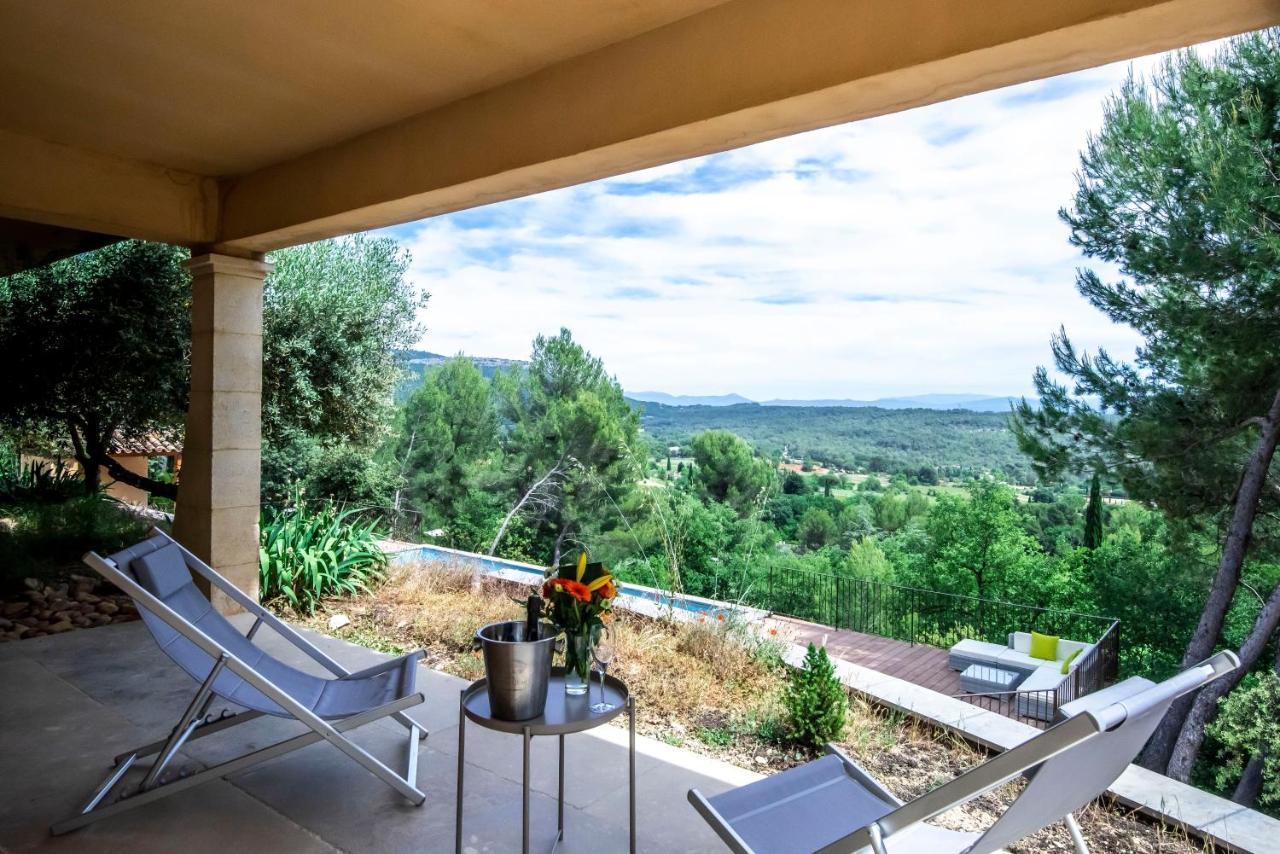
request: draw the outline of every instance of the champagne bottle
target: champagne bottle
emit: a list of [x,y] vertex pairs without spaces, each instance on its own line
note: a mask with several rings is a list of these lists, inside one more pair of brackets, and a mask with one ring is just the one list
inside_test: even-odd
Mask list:
[[542,600],[538,595],[535,594],[528,596],[527,603],[525,641],[535,641],[539,639],[539,624],[542,607]]

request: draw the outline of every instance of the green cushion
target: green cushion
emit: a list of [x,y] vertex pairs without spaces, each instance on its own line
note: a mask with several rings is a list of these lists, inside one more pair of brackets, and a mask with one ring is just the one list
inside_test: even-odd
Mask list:
[[1084,651],[1081,649],[1075,649],[1063,663],[1061,669],[1061,674],[1066,675],[1069,673],[1071,662]]
[[1033,658],[1049,661],[1055,661],[1057,657],[1058,636],[1045,635],[1032,631],[1031,636],[1029,655]]

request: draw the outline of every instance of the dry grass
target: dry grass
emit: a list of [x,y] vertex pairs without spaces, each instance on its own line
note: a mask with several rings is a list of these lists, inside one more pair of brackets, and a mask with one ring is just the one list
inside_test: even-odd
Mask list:
[[[773,644],[731,624],[659,622],[619,611],[612,625],[617,656],[611,671],[627,683],[637,700],[637,727],[643,734],[767,774],[807,760],[811,755],[786,743],[780,700],[786,676]],[[323,609],[305,622],[324,632],[333,613],[344,613],[351,622],[331,634],[390,652],[422,647],[431,666],[471,680],[483,675],[483,663],[473,644],[476,629],[489,622],[521,618],[529,586],[486,579],[480,596],[472,596],[470,570],[444,564],[413,564],[394,566],[386,583],[362,598],[327,601]],[[987,754],[954,734],[853,697],[842,748],[904,801],[924,793],[987,759]],[[1077,816],[1094,852],[1195,852],[1203,848],[1184,833],[1151,823],[1116,807],[1094,804]],[[977,830],[990,825],[1020,789],[1021,782],[1010,784],[940,818],[939,823],[955,829]],[[1009,848],[1015,852],[1073,852],[1066,829],[1059,823]]]

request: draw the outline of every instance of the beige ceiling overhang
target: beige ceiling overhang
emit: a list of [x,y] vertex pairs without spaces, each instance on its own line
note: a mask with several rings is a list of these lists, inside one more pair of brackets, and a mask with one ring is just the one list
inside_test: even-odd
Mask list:
[[[426,217],[1267,26],[1280,20],[1280,0],[554,0],[383,0],[363,4],[340,0],[111,0],[0,0],[0,217],[47,227],[0,229],[31,241],[43,234],[59,246],[77,246],[73,232],[147,238],[243,254]],[[1,257],[44,257],[31,247]]]

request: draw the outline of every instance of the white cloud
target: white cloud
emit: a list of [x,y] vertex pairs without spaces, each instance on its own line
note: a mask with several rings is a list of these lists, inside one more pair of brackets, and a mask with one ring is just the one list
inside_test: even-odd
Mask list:
[[1069,244],[1056,210],[1071,199],[1079,149],[1100,122],[1103,98],[1123,81],[1128,65],[1114,65],[758,145],[394,229],[414,255],[413,278],[431,294],[422,347],[439,352],[523,358],[534,335],[567,326],[629,389],[708,394],[733,391],[756,397],[862,397],[929,392],[1027,393],[1033,368],[1048,361],[1048,337],[1063,324],[1079,344],[1129,354],[1138,339],[1088,306],[1074,290],[1074,268],[1085,262]]

